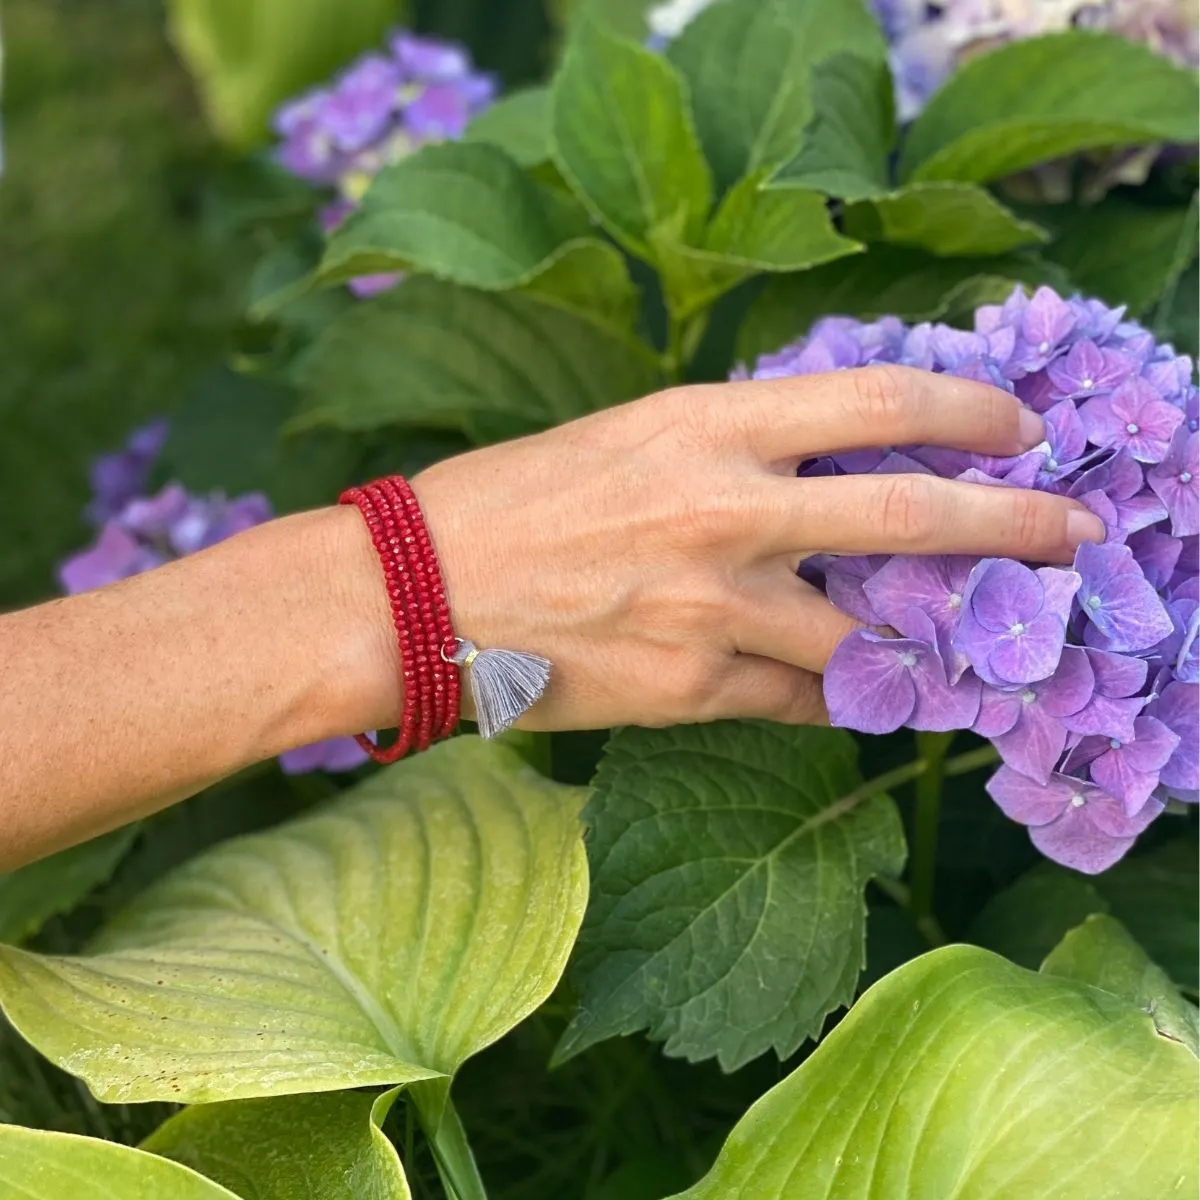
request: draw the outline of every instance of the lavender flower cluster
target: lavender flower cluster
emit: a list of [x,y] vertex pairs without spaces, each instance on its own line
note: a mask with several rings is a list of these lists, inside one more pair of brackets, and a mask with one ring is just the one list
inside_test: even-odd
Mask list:
[[[290,173],[315,185],[336,188],[337,198],[322,210],[319,220],[329,233],[358,205],[373,178],[385,166],[398,161],[427,144],[461,138],[469,120],[491,104],[497,89],[492,76],[476,71],[466,50],[457,45],[400,31],[391,36],[387,53],[367,52],[339,74],[330,86],[316,88],[279,108],[274,126],[281,139],[276,159]],[[358,296],[370,296],[394,286],[399,276],[383,272],[353,280],[349,287]]]
[[1200,487],[1200,416],[1191,360],[1100,301],[1061,297],[1043,286],[1030,298],[1018,288],[1004,304],[980,307],[971,333],[929,322],[909,327],[893,316],[869,323],[841,317],[823,318],[803,340],[759,359],[753,377],[774,378],[876,363],[898,363],[1002,386],[1044,417],[1046,439],[1017,458],[996,458],[923,446],[828,456],[802,463],[800,475],[915,472],[1004,487],[1033,488],[1076,498],[1105,522],[1107,540],[1079,547],[1071,570],[993,558],[888,556],[815,558],[801,568],[841,610],[888,635],[864,628],[836,648],[824,680],[832,723],[866,732],[971,730],[992,740],[1003,761],[987,788],[1003,812],[1025,826],[1042,854],[1077,869],[1096,874],[1120,858],[1169,801],[1200,801],[1198,667]]
[[[154,495],[146,494],[152,472],[169,430],[166,420],[158,420],[134,431],[121,450],[101,456],[91,465],[90,478],[93,494],[84,515],[99,530],[92,545],[66,559],[59,567],[59,581],[66,594],[76,594],[125,579],[212,545],[270,519],[272,512],[268,497],[258,492],[229,499],[219,492],[203,496],[190,494],[180,483],[170,482]],[[294,749],[278,756],[283,771],[295,774],[314,770],[345,771],[361,765],[368,757],[351,737],[338,737]]]

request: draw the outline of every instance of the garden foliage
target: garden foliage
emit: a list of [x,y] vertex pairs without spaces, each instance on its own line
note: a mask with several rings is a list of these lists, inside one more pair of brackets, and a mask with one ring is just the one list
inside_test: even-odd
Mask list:
[[[1196,818],[1178,798],[1120,863],[1091,877],[1042,861],[983,791],[997,750],[957,728],[873,737],[747,721],[586,737],[517,735],[488,744],[467,733],[407,762],[338,779],[258,768],[156,818],[0,879],[0,1007],[0,1192],[60,1200],[87,1174],[122,1196],[297,1197],[513,1196],[590,1198],[1142,1197],[1197,1194]],[[235,361],[183,406],[163,452],[165,469],[194,494],[262,492],[278,511],[319,502],[371,470],[411,470],[460,448],[529,433],[670,384],[719,378],[801,337],[824,315],[961,323],[1020,288],[1095,296],[1180,350],[1195,351],[1197,82],[1193,73],[1115,35],[1080,30],[1010,44],[966,62],[908,125],[897,123],[885,40],[869,9],[849,0],[718,0],[662,51],[648,45],[643,3],[576,0],[548,83],[499,97],[454,140],[429,143],[385,166],[325,237],[315,215],[334,198],[261,163],[233,201],[265,245]],[[1177,146],[1139,187],[1118,187],[1096,203],[1027,204],[1013,178],[1033,168],[1152,143]],[[347,284],[380,274],[400,279],[364,298]]]

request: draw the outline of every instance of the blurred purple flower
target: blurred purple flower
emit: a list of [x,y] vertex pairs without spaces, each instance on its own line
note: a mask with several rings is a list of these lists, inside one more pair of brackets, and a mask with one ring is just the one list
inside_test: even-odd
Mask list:
[[353,737],[346,736],[322,740],[279,754],[278,760],[283,771],[287,774],[302,774],[317,770],[324,770],[333,773],[345,772],[355,769],[369,760],[369,754],[361,748]]
[[98,527],[116,515],[127,502],[144,490],[154,463],[167,438],[169,427],[166,419],[159,419],[139,428],[131,434],[122,450],[100,456],[92,464],[89,473],[93,496],[84,514]]

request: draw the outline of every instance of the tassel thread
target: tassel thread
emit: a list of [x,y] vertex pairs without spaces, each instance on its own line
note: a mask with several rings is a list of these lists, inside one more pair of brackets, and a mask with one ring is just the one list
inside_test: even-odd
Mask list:
[[476,713],[476,719],[482,738],[489,739],[508,729],[541,698],[547,687],[552,665],[550,661],[536,654],[500,649],[479,649],[469,641],[461,638],[451,661],[468,669]]

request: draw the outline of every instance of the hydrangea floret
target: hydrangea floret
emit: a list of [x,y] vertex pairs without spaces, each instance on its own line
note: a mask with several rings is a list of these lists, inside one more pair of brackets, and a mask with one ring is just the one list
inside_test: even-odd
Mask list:
[[757,361],[754,378],[774,378],[888,362],[990,382],[1011,392],[1045,419],[1046,441],[1018,458],[997,458],[921,445],[822,457],[800,464],[801,476],[910,471],[998,486],[1033,488],[1076,498],[1105,522],[1106,542],[1080,546],[1071,568],[962,556],[818,556],[801,567],[834,604],[869,627],[851,634],[836,648],[824,679],[832,723],[865,732],[970,730],[992,740],[1003,762],[987,788],[1004,813],[1029,827],[1033,844],[1054,860],[1092,874],[1115,863],[1168,802],[1200,801],[1198,653],[1200,612],[1197,543],[1200,524],[1200,416],[1192,362],[1104,303],[1040,288],[1030,297],[1018,287],[1004,304],[978,308],[971,332],[929,323],[908,326],[893,316],[871,322],[825,317],[803,339]]
[[[197,496],[173,481],[151,495],[145,491],[169,430],[166,420],[158,420],[134,431],[120,450],[97,458],[90,472],[93,494],[84,514],[98,529],[92,545],[61,562],[57,576],[64,593],[76,594],[122,580],[210,546],[272,518],[272,507],[266,495],[256,492],[230,498],[219,492]],[[346,771],[361,765],[368,758],[352,737],[337,737],[292,750],[279,756],[280,766],[290,774],[315,770]]]
[[[424,145],[460,138],[472,118],[491,104],[497,91],[493,76],[476,70],[465,47],[399,30],[390,37],[386,52],[370,51],[345,68],[328,86],[314,88],[279,108],[273,124],[281,140],[276,152],[277,161],[290,173],[316,186],[332,189],[336,197],[320,211],[320,221],[326,232],[333,230],[356,206],[381,168],[404,158]],[[349,288],[358,296],[369,296],[391,288],[399,277],[392,272],[352,280]]]

